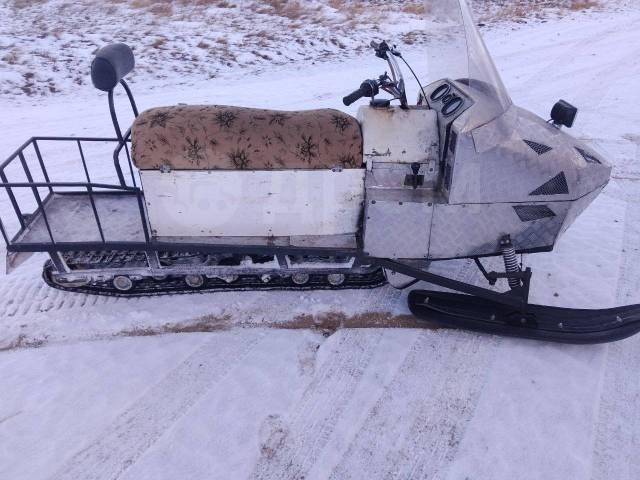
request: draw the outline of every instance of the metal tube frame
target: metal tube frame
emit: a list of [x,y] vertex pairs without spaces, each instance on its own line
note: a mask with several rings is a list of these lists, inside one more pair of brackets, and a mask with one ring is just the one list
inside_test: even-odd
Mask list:
[[[130,173],[133,186],[137,186],[133,169],[131,156],[127,144],[130,141],[131,131],[130,127],[123,136],[115,108],[114,97],[114,92],[115,88],[108,91],[108,101],[110,114],[114,127],[118,141],[118,145],[114,151],[113,157],[114,161],[114,165],[121,185],[125,186],[126,184],[119,160],[121,150],[124,146]],[[119,83],[124,88],[133,112],[135,118],[139,113],[132,92],[127,83],[122,79]]]

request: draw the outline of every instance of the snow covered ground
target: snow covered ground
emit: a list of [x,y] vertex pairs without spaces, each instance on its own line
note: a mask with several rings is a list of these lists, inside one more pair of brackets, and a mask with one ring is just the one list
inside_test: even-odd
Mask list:
[[[125,300],[70,294],[49,289],[39,279],[43,256],[36,256],[11,276],[0,276],[0,479],[204,478],[363,479],[373,478],[504,479],[640,479],[640,337],[609,345],[581,347],[548,344],[416,327],[405,306],[406,294],[386,287],[371,291],[194,295]],[[639,8],[574,13],[542,22],[497,25],[486,31],[487,40],[515,102],[545,117],[556,100],[563,97],[581,108],[574,134],[597,142],[614,165],[613,182],[565,235],[553,253],[526,257],[526,263],[534,269],[533,302],[596,308],[640,302],[640,105]],[[341,107],[340,97],[385,67],[370,54],[344,62],[275,66],[260,75],[247,69],[227,72],[214,79],[147,92],[140,74],[134,89],[140,108],[184,102],[220,103],[277,108]],[[2,99],[0,157],[6,156],[31,134],[111,136],[106,99],[84,84],[72,95]],[[474,267],[464,260],[439,264],[437,270],[466,281],[483,283]],[[419,46],[405,47],[405,55],[424,71],[424,54]],[[112,177],[109,156],[92,159],[106,180]],[[0,197],[0,216],[11,212],[7,200]],[[89,57],[77,59],[88,73]],[[60,156],[59,165],[68,168],[67,159]],[[334,328],[336,324],[370,328]]]
[[[195,80],[210,80],[241,69],[251,75],[271,70],[275,66],[308,65],[331,62],[365,52],[372,37],[391,38],[401,46],[422,44],[433,34],[423,26],[424,0],[234,0],[109,0],[102,2],[85,0],[0,0],[0,68],[0,92],[4,97],[53,95],[61,93],[70,94],[90,85],[85,64],[77,60],[88,58],[102,45],[116,41],[126,42],[133,47],[138,59],[138,68],[128,78],[132,83],[143,82],[146,89],[190,84]],[[481,22],[489,25],[514,20],[520,22],[533,18],[551,18],[564,15],[567,10],[617,8],[634,0],[471,0]]]

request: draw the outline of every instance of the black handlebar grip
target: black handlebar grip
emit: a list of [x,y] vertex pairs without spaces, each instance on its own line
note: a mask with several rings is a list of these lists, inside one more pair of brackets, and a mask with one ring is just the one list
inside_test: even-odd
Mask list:
[[367,92],[361,87],[360,88],[348,95],[343,98],[343,102],[345,106],[349,106],[355,102],[356,101],[365,96],[366,96]]

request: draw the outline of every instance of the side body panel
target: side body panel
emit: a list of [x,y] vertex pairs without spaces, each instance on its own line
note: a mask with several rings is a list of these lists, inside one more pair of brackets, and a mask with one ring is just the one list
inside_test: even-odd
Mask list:
[[418,196],[414,196],[412,191],[385,192],[387,197],[369,191],[367,195],[365,237],[365,250],[372,256],[396,259],[400,258],[423,259],[428,258],[430,228],[433,211],[433,205]]
[[[525,205],[504,203],[486,204],[436,204],[431,227],[429,258],[440,259],[492,254],[498,251],[498,241],[502,235],[510,235],[514,244],[518,250],[525,250],[541,248],[553,245],[555,239],[561,230],[566,215],[572,202],[557,202],[550,206],[546,204],[534,203]],[[518,209],[525,207],[518,215]]]
[[[439,132],[436,112],[425,107],[413,107],[405,111],[397,107],[385,108],[373,108],[368,106],[359,108],[358,117],[362,124],[364,146],[363,151],[367,166],[364,238],[364,249],[368,254],[378,257],[400,259],[425,259],[428,255],[431,218],[433,211],[433,194],[437,185],[439,150]],[[414,189],[412,164],[418,165],[419,184]]]
[[341,171],[323,170],[232,171],[173,171],[165,173],[157,171],[140,171],[152,233],[156,236],[259,236],[263,237],[276,236],[337,235],[357,232],[364,198],[364,169],[346,169]]
[[[474,104],[452,122],[443,114],[441,103],[435,102],[431,105],[437,113],[441,128],[449,121],[442,149],[440,200],[434,195],[434,210],[431,226],[428,258],[432,260],[496,254],[500,253],[499,240],[502,235],[510,235],[517,251],[524,251],[553,248],[558,238],[597,195],[608,182],[611,168],[600,154],[581,141],[524,109],[512,105],[503,115],[479,127],[468,130],[467,118],[475,109],[484,108],[485,99],[482,93],[456,82],[462,93],[473,97]],[[437,82],[425,89],[425,98],[430,98],[442,82]]]

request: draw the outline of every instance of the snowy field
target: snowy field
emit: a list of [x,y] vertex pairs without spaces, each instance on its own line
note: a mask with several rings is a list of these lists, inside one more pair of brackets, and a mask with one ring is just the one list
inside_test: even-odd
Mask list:
[[[0,479],[327,479],[418,478],[460,480],[533,479],[636,480],[640,476],[640,337],[601,346],[567,346],[424,328],[409,317],[405,293],[385,287],[370,291],[234,293],[127,299],[83,296],[49,289],[39,279],[44,256],[35,256],[10,276],[0,276]],[[566,12],[537,21],[495,23],[482,30],[515,102],[544,117],[560,97],[581,108],[573,134],[596,142],[614,165],[612,182],[564,236],[553,253],[525,257],[525,263],[534,269],[533,302],[564,306],[600,308],[640,302],[640,64],[640,9],[632,3],[613,2],[615,7]],[[163,64],[140,60],[134,90],[140,108],[182,103],[213,103],[289,109],[341,106],[341,97],[386,66],[365,51],[318,61],[288,62],[259,69],[245,65],[218,71],[212,79],[170,73],[165,86],[153,79],[154,90],[144,88],[146,71],[164,69]],[[32,134],[111,136],[105,95],[98,95],[87,82],[91,51],[73,60],[73,68],[86,76],[73,90],[62,75],[54,77],[71,90],[39,96],[8,93],[0,99],[0,157],[4,158]],[[455,261],[438,264],[435,270],[479,285],[483,280],[470,262]],[[419,42],[402,47],[406,57],[424,72],[424,51]],[[106,181],[114,178],[109,155],[90,160]],[[69,159],[59,157],[60,178],[74,175]],[[11,205],[0,196],[0,217],[11,213]]]

